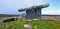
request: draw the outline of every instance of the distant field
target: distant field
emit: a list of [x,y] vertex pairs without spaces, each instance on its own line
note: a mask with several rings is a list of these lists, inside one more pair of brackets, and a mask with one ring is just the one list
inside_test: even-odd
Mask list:
[[[7,24],[11,27],[8,29],[25,29],[24,26],[24,24],[30,24],[33,28],[31,29],[35,29],[34,26],[37,26],[38,28],[39,29],[60,29],[60,22],[56,21],[52,21],[42,20],[38,21],[26,22],[24,19],[20,21],[16,21],[7,23],[2,24],[3,28],[0,29],[7,29],[5,27]],[[12,26],[17,26],[15,28]]]

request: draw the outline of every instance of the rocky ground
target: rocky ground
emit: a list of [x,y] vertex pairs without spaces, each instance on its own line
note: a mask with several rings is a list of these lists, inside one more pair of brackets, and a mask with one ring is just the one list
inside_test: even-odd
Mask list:
[[[0,25],[0,29],[28,29],[28,28],[26,28],[28,26],[31,27],[31,29],[60,29],[60,22],[57,21],[47,21],[47,20],[33,20],[33,21],[29,22],[24,19],[21,20],[19,21],[13,21],[13,22],[4,23]],[[26,25],[28,25],[26,26]],[[25,26],[24,25],[25,25]],[[26,26],[26,27],[25,27]]]

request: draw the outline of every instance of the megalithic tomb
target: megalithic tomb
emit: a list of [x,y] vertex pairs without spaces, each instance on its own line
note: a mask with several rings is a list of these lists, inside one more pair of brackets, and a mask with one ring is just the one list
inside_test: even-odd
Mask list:
[[44,8],[48,7],[50,5],[48,4],[42,4],[44,5],[33,6],[29,8],[22,8],[18,10],[19,12],[26,11],[26,19],[41,19],[41,9]]

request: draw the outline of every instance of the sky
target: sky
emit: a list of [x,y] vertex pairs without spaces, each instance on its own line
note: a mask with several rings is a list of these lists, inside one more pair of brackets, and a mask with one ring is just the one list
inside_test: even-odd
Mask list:
[[23,12],[18,12],[18,9],[23,8],[27,8],[33,6],[41,5],[42,4],[49,4],[49,7],[45,8],[42,9],[42,14],[49,14],[56,15],[60,15],[60,0],[0,0],[0,14],[20,14],[25,13],[25,11]]

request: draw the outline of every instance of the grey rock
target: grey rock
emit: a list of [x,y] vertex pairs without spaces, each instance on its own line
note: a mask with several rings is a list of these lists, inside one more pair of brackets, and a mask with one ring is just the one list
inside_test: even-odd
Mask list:
[[31,22],[33,21],[28,19],[25,21]]
[[28,24],[24,24],[24,27],[30,29],[32,29],[32,26]]

